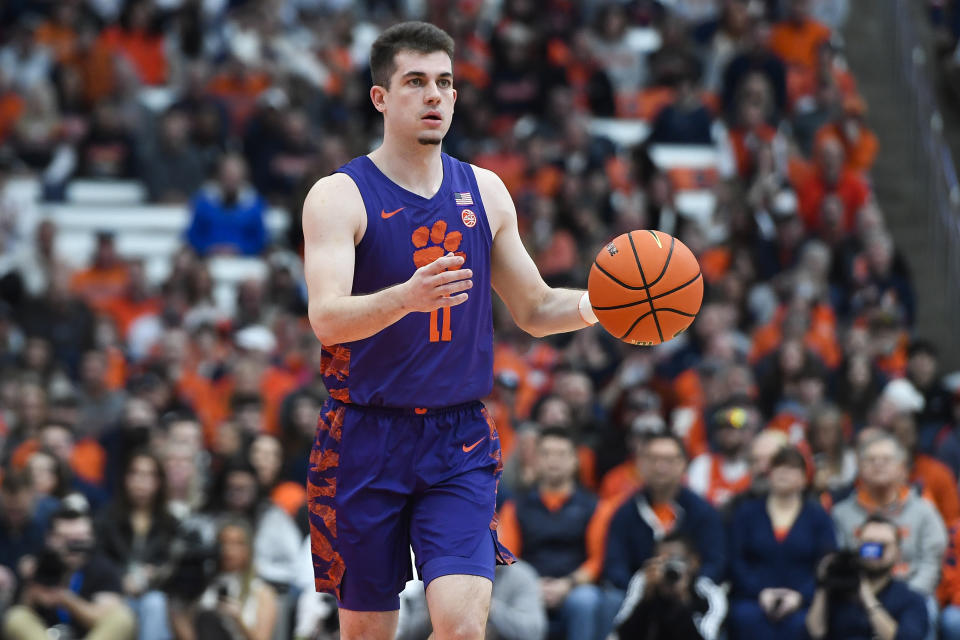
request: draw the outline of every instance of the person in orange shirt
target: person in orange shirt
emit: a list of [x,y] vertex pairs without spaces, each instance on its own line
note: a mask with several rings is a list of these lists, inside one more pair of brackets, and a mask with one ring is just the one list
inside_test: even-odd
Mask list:
[[598,495],[602,501],[617,501],[621,502],[641,488],[643,484],[643,478],[640,466],[640,451],[647,437],[653,434],[664,433],[667,429],[665,421],[656,411],[645,410],[629,420],[630,433],[627,437],[627,449],[629,453],[629,457],[606,473],[602,478]]
[[69,64],[74,62],[78,54],[78,36],[75,26],[79,21],[79,2],[57,2],[53,8],[51,17],[39,25],[34,35],[37,42],[50,50],[56,62],[60,64]]
[[956,479],[946,465],[934,458],[918,451],[918,434],[915,413],[903,411],[894,415],[887,426],[888,430],[896,437],[908,454],[909,482],[919,487],[921,491],[929,493],[944,522],[952,522],[960,518],[960,498]]
[[774,25],[770,34],[769,47],[788,65],[796,65],[806,69],[812,69],[817,65],[819,47],[831,37],[831,31],[827,26],[811,18],[810,0],[790,0],[788,19]]
[[602,630],[599,625],[599,611],[602,595],[595,583],[602,567],[604,529],[602,520],[597,514],[597,497],[576,484],[577,458],[575,444],[567,430],[553,428],[542,430],[538,440],[536,458],[537,484],[534,489],[502,505],[499,518],[498,537],[505,544],[509,544],[515,555],[532,565],[541,577],[540,582],[549,616],[555,625],[564,629],[565,637],[587,640],[602,640]]
[[110,26],[102,32],[100,40],[114,55],[123,55],[136,71],[142,83],[149,85],[162,85],[167,81],[167,64],[163,34],[155,28],[156,23],[153,4],[151,0],[134,0],[125,4],[118,25]]
[[162,306],[161,298],[152,294],[146,279],[142,262],[137,259],[127,264],[128,283],[124,291],[115,297],[104,301],[102,308],[111,318],[120,337],[124,339],[133,322],[146,315],[155,315],[160,313]]
[[121,295],[130,283],[130,274],[128,266],[117,254],[113,232],[99,231],[96,237],[96,246],[91,265],[86,269],[75,272],[70,280],[70,290],[94,309],[100,311],[105,311],[108,304]]
[[866,172],[871,169],[878,150],[879,145],[877,137],[866,125],[864,118],[866,111],[866,103],[858,96],[851,96],[844,99],[843,104],[843,114],[835,121],[824,125],[815,133],[814,146],[818,148],[827,137],[834,137],[839,140],[843,146],[846,157],[845,168],[849,170]]
[[821,218],[824,199],[829,195],[836,194],[844,204],[844,227],[847,233],[852,233],[856,227],[856,218],[859,211],[867,202],[870,196],[870,188],[862,174],[846,167],[846,155],[842,141],[834,136],[824,136],[815,148],[816,160],[813,167],[795,163],[791,168],[790,179],[797,193],[799,204],[799,211],[809,231],[818,231],[822,224]]

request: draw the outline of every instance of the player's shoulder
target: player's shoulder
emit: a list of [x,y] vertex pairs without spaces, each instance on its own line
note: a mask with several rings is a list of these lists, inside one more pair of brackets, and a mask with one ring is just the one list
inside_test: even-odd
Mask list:
[[352,178],[345,173],[337,172],[321,178],[314,183],[307,195],[304,202],[304,212],[317,210],[321,212],[334,205],[338,210],[363,210],[363,199],[359,188]]
[[481,198],[483,199],[485,208],[489,210],[512,210],[513,203],[510,194],[502,180],[494,171],[471,164],[470,166],[473,170],[475,175]]

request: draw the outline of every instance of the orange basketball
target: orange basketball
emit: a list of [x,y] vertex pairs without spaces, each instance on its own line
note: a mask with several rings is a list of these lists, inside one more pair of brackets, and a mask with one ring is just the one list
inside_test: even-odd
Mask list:
[[697,259],[682,242],[664,232],[649,230],[636,230],[619,236],[605,246],[598,254],[589,274],[588,287],[590,302],[601,325],[614,336],[629,343],[643,345],[656,345],[671,339],[685,330],[692,322],[700,308],[703,295],[703,279]]

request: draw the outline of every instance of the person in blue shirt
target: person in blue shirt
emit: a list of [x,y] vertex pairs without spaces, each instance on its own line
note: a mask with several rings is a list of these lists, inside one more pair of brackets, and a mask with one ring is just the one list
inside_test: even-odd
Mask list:
[[816,583],[816,567],[823,557],[837,547],[832,520],[820,505],[806,498],[807,466],[804,456],[794,447],[784,447],[773,457],[769,474],[769,492],[765,495],[747,499],[740,503],[734,511],[728,527],[730,546],[731,603],[728,621],[731,640],[804,639],[804,621],[807,607],[813,597]]
[[928,611],[923,596],[892,576],[893,568],[900,560],[901,533],[896,523],[881,515],[872,515],[866,519],[859,532],[859,574],[840,570],[840,554],[833,554],[824,559],[818,568],[819,583],[806,619],[806,628],[812,640],[921,640],[927,636],[929,622]]
[[240,155],[228,153],[220,160],[216,181],[202,188],[191,200],[192,221],[186,232],[186,238],[191,247],[203,256],[219,253],[231,253],[251,256],[261,254],[268,241],[264,218],[267,206],[265,201],[247,181],[247,169],[245,161]]

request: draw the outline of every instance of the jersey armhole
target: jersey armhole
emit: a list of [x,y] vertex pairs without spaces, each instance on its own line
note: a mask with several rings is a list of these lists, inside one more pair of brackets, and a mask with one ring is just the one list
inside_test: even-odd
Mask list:
[[460,161],[465,168],[468,175],[468,180],[472,189],[474,189],[477,195],[477,201],[484,215],[477,216],[479,223],[484,231],[484,235],[490,248],[493,246],[493,239],[492,230],[489,223],[486,207],[483,202],[483,197],[477,179],[474,165]]
[[364,228],[359,241],[355,245],[355,250],[359,250],[370,243],[367,240],[371,233],[373,227],[370,214],[371,207],[367,197],[371,192],[363,177],[355,171],[348,165],[344,165],[333,172],[333,174],[340,173],[348,177],[354,184],[361,198],[364,208]]

